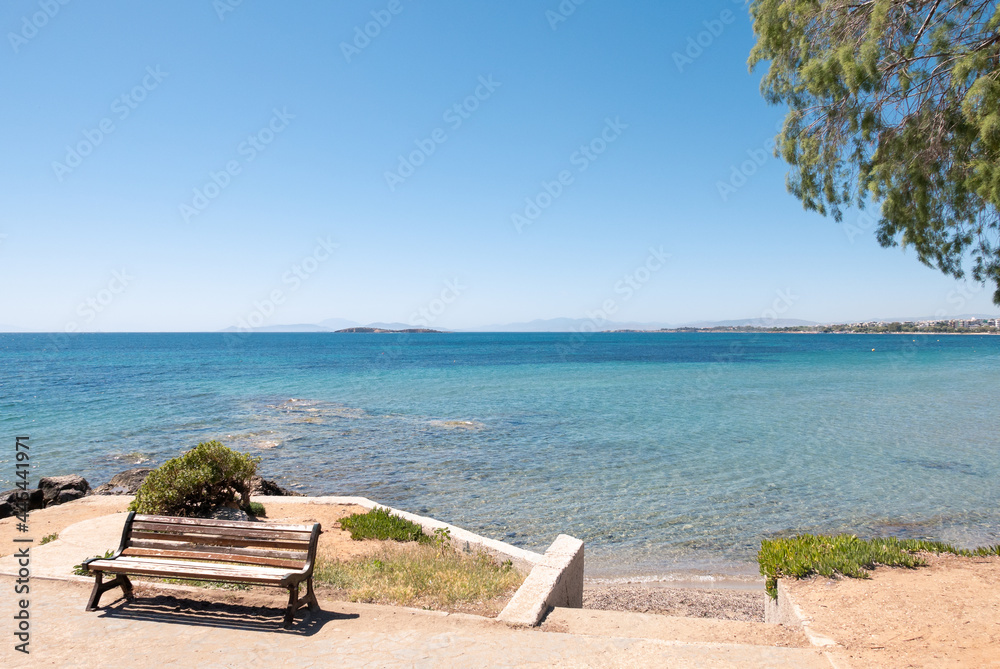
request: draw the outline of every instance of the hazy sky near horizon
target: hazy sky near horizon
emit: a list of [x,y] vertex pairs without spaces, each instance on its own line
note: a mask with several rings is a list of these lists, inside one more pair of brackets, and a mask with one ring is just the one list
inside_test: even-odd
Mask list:
[[997,311],[982,286],[953,281],[897,249],[881,249],[873,238],[873,220],[848,211],[844,225],[805,211],[783,186],[786,169],[769,148],[783,110],[766,105],[759,93],[760,71],[748,73],[745,59],[754,40],[744,2],[513,0],[501,3],[399,0],[276,3],[257,0],[182,0],[160,3],[9,0],[0,7],[0,78],[6,99],[0,110],[2,201],[0,208],[0,326],[49,331],[198,331],[237,325],[312,323],[331,318],[460,328],[541,318],[608,316],[611,320],[667,323],[760,317],[773,307],[782,318],[830,321]]

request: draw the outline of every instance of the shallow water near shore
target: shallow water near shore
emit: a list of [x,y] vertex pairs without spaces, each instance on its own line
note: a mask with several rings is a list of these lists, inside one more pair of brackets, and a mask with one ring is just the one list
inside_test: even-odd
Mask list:
[[306,494],[359,495],[457,524],[482,534],[541,552],[562,531],[586,541],[588,578],[751,582],[757,571],[753,559],[762,537],[799,531],[928,537],[968,546],[1000,542],[1000,337],[919,335],[625,334],[528,334],[367,335],[363,334],[186,334],[0,335],[0,444],[0,487],[13,488],[13,436],[29,434],[34,477],[79,472],[95,486],[135,464],[155,465],[208,438],[262,456],[263,475]]

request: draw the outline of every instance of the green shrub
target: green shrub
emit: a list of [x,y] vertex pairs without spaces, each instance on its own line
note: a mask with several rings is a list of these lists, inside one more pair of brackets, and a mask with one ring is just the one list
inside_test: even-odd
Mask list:
[[58,533],[54,533],[45,536],[40,540],[39,545],[44,545],[58,539]]
[[758,559],[761,574],[766,578],[766,590],[773,599],[777,597],[777,579],[785,576],[803,578],[816,574],[829,577],[839,575],[855,578],[869,578],[869,570],[879,565],[885,566],[913,568],[927,564],[915,554],[922,551],[970,556],[1000,555],[1000,545],[966,550],[941,542],[890,537],[865,540],[852,535],[819,535],[803,534],[788,538],[767,539],[762,541]]
[[258,517],[266,516],[266,510],[262,503],[250,501],[249,506],[248,514]]
[[246,511],[249,507],[249,485],[260,458],[235,452],[215,440],[201,444],[180,456],[168,461],[150,473],[139,489],[129,509],[144,514],[191,516],[206,515],[212,508],[236,502]]
[[350,532],[353,540],[371,539],[405,541],[416,541],[425,542],[431,540],[423,532],[421,526],[392,514],[385,508],[376,507],[366,513],[351,515],[340,520],[341,527]]

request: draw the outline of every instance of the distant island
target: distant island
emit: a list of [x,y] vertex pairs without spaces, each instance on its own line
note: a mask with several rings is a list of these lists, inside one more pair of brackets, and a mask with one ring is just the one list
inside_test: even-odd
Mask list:
[[410,328],[397,330],[372,327],[352,327],[334,331],[336,333],[407,333],[405,334],[416,333],[425,334],[432,333],[436,334],[445,333],[443,331],[421,328]]
[[1000,334],[1000,319],[977,319],[910,321],[896,321],[892,322],[874,321],[843,324],[779,327],[772,327],[748,325],[732,326],[718,326],[701,328],[691,327],[666,328],[654,330],[610,330],[606,332],[683,332],[778,333],[871,334]]

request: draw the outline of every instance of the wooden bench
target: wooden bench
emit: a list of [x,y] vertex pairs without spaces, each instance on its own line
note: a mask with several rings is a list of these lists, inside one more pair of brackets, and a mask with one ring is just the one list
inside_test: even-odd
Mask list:
[[[257,522],[229,521],[181,517],[130,514],[126,520],[118,551],[110,558],[90,558],[82,564],[96,579],[86,610],[97,610],[101,594],[120,585],[127,600],[133,600],[133,587],[128,575],[192,579],[219,582],[231,582],[288,588],[289,599],[283,622],[285,628],[291,624],[296,611],[307,605],[312,612],[320,610],[311,580],[321,525],[286,525]],[[114,579],[102,584],[103,573],[117,574]],[[305,580],[306,596],[299,600],[299,586]]]

